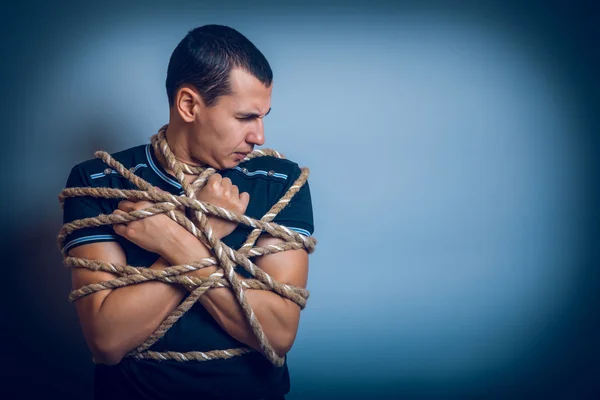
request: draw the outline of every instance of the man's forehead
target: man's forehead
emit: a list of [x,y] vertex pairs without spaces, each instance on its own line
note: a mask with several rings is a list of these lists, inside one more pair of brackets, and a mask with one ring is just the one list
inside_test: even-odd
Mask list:
[[245,112],[254,112],[260,114],[266,114],[270,108],[272,88],[264,85],[261,81],[256,80],[259,84],[253,84],[231,85],[231,92],[226,96],[235,108]]
[[236,68],[231,71],[229,78],[230,86],[233,92],[238,92],[242,94],[249,92],[254,92],[258,93],[263,92],[270,92],[272,88],[272,84],[268,86],[263,83],[256,77],[250,73],[240,68]]

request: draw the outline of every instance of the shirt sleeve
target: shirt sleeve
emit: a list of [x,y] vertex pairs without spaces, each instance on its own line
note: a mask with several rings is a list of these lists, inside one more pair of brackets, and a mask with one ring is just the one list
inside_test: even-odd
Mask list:
[[[110,214],[113,209],[111,202],[105,199],[88,196],[79,196],[77,197],[69,197],[65,199],[63,211],[63,224],[86,218],[95,217],[101,214]],[[78,246],[96,242],[117,241],[117,237],[111,225],[104,225],[97,227],[87,227],[78,229],[69,234],[64,240],[63,251],[65,254],[70,250]],[[67,180],[65,188],[80,187],[90,187],[92,186],[88,177],[84,170],[79,165],[72,168]]]
[[[311,236],[314,232],[313,210],[312,205],[310,189],[308,179],[297,193],[293,197],[286,207],[280,211],[273,221],[276,223],[305,236]],[[302,171],[297,165],[290,177],[288,184],[282,195],[284,195],[299,177]],[[279,198],[274,201],[277,202]]]

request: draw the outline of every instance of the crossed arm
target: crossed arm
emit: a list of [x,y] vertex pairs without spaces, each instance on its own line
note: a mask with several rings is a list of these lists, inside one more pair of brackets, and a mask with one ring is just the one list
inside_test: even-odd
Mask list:
[[[97,362],[110,365],[118,364],[125,355],[143,343],[178,305],[187,292],[182,286],[155,281],[151,281],[132,285],[99,291],[76,300],[76,308],[86,342]],[[295,303],[269,291],[257,290],[246,290],[245,295],[273,348],[281,357],[289,351],[295,339],[299,323],[300,309]],[[163,225],[161,230],[152,225],[139,245],[148,248],[148,243],[155,243],[160,257],[150,268],[160,270],[176,264],[182,264],[212,256],[209,249],[183,228],[164,215],[157,215],[135,222],[136,224]],[[236,299],[228,288],[211,288],[201,297],[200,301],[221,327],[236,339],[259,351],[260,347]],[[300,287],[306,287],[308,272],[308,253],[304,250],[292,250],[259,257],[254,260],[255,264],[279,282]],[[117,242],[103,242],[79,246],[69,252],[70,256],[126,264],[127,260],[123,250]],[[72,268],[73,288],[117,278],[114,274],[80,268]],[[215,266],[187,273],[197,277],[205,277],[216,271]],[[259,238],[257,246],[280,243],[279,239],[268,236]],[[123,236],[128,237],[126,232],[120,231]],[[131,234],[128,239],[136,241]]]

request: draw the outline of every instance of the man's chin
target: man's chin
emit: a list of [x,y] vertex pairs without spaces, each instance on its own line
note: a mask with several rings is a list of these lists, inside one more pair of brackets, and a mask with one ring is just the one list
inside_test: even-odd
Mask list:
[[234,160],[227,160],[221,163],[221,169],[226,170],[228,169],[232,169],[238,166],[243,160],[238,161]]

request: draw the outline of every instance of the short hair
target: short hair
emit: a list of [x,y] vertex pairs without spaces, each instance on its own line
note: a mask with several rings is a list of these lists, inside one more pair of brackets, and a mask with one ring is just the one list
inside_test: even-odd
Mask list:
[[190,84],[197,90],[205,103],[209,107],[214,106],[220,96],[231,93],[231,87],[229,78],[232,68],[242,68],[255,77],[267,87],[271,85],[273,78],[272,70],[266,58],[249,39],[236,30],[227,26],[210,24],[198,27],[189,31],[174,50],[169,61],[166,82],[166,89],[170,108],[174,105],[176,92],[183,85]]

